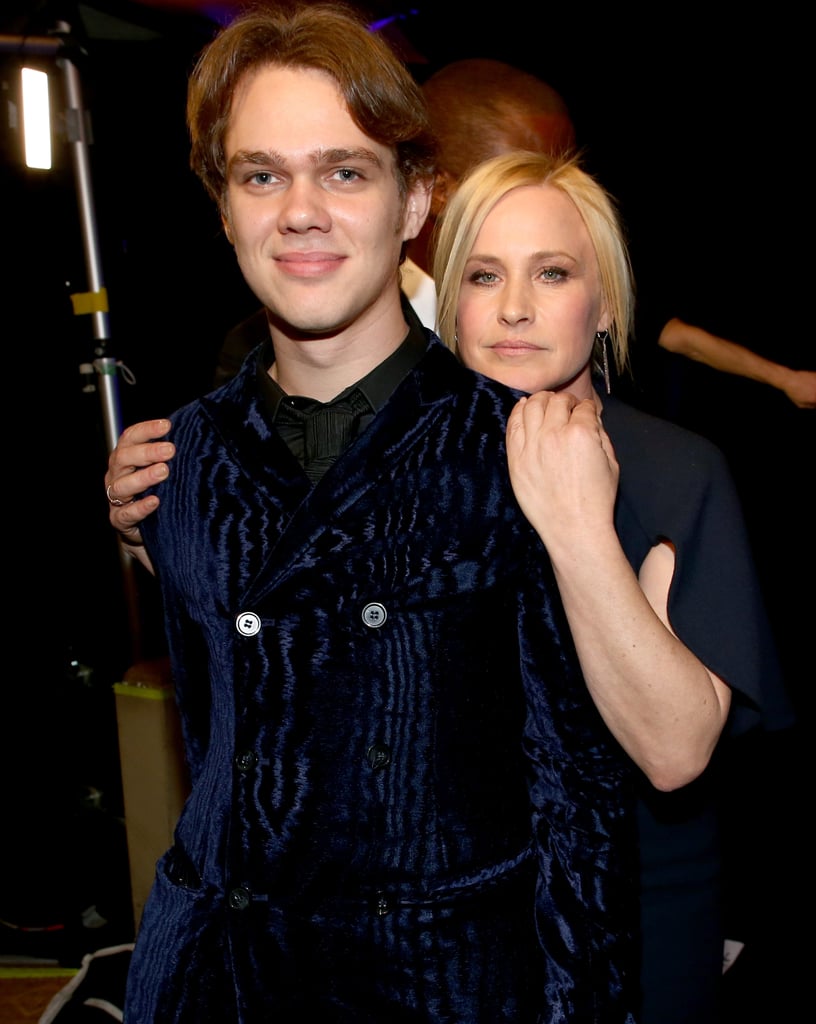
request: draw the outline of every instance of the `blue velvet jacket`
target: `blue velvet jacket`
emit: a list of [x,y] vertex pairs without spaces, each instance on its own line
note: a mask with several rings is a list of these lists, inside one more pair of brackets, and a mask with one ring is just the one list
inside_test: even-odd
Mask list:
[[433,337],[426,353],[366,429],[314,488],[266,417],[252,356],[232,381],[172,416],[177,452],[157,510],[142,526],[148,551],[158,571],[192,790],[142,916],[128,982],[126,1024],[285,1024],[312,1017],[333,1024],[561,1024],[630,1024],[630,924],[636,911],[630,768],[587,696],[544,549],[520,512],[509,485],[504,448],[505,421],[516,395],[466,369]]

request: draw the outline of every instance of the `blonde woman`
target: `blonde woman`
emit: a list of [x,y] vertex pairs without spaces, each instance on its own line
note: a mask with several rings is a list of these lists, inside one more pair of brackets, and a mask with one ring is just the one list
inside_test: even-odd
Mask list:
[[781,688],[773,640],[761,601],[743,519],[723,455],[705,439],[628,406],[610,395],[612,371],[625,372],[634,310],[634,286],[623,228],[612,197],[581,166],[579,160],[518,151],[489,160],[470,174],[451,198],[436,229],[433,269],[438,291],[438,333],[469,367],[531,396],[521,398],[508,423],[508,460],[515,496],[550,553],[586,681],[607,724],[632,758],[643,767],[639,820],[641,855],[643,1024],[716,1024],[724,943],[717,839],[716,768],[723,730],[741,732],[759,722],[765,688]]

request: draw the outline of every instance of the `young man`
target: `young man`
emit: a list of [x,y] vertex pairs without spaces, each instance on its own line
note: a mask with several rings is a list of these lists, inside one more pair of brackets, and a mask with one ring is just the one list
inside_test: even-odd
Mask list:
[[106,481],[113,525],[159,578],[192,788],[141,919],[128,985],[125,1019],[140,1023],[293,1020],[313,1014],[333,1023],[631,1024],[632,821],[627,764],[585,691],[546,553],[512,497],[504,449],[505,425],[515,394],[465,369],[420,323],[400,294],[399,260],[427,214],[435,153],[420,92],[388,48],[345,9],[318,4],[283,13],[269,10],[240,17],[208,46],[191,78],[188,106],[193,166],[217,205],[245,278],[267,310],[271,338],[225,387],[181,410],[168,420],[132,427],[110,459]]

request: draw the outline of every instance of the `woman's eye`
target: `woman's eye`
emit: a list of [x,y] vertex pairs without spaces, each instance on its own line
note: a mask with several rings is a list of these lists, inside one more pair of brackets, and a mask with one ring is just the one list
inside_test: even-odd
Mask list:
[[475,283],[492,284],[497,280],[495,272],[484,270],[476,271],[470,276],[470,282]]

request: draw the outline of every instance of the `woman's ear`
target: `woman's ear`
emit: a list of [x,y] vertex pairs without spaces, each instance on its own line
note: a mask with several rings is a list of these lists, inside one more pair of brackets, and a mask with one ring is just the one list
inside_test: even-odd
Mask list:
[[226,237],[228,241],[231,245],[234,245],[233,237],[229,222],[226,214],[222,212],[221,217],[222,226]]

